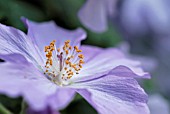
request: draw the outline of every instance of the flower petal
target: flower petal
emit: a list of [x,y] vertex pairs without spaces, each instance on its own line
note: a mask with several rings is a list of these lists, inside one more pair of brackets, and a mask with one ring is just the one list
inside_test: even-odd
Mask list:
[[105,6],[107,10],[109,16],[116,16],[114,15],[118,12],[117,11],[118,0],[102,0],[105,2],[106,6]]
[[52,40],[56,40],[56,44],[58,48],[59,47],[64,44],[65,41],[67,40],[71,40],[70,44],[75,46],[75,45],[79,46],[81,41],[85,39],[86,35],[85,31],[83,29],[79,28],[75,30],[72,30],[72,31],[64,29],[56,25],[54,21],[45,22],[41,23],[32,22],[25,18],[22,18],[23,21],[26,25],[28,29],[28,36],[29,36],[33,39],[34,43],[36,43],[43,52],[44,50],[44,46],[49,45],[49,44]]
[[146,105],[147,100],[147,96],[143,89],[138,85],[137,81],[132,78],[121,77],[110,75],[106,76],[104,76],[104,77],[89,81],[82,83],[76,83],[72,85],[73,87],[77,89],[77,92],[83,96],[99,113],[104,114],[149,114],[149,110],[147,104]]
[[85,57],[84,60],[85,58],[85,62],[89,62],[89,61],[103,50],[105,50],[99,47],[88,45],[82,45],[81,48],[83,51],[82,52]]
[[[22,55],[18,54],[12,54],[8,55],[0,55],[0,57],[4,59],[7,62],[0,63],[1,72],[0,79],[0,93],[3,94],[13,97],[23,96],[24,98],[28,103],[31,107],[32,109],[37,110],[41,110],[48,106],[51,106],[51,107],[56,109],[65,107],[70,101],[73,97],[73,93],[72,91],[68,91],[68,89],[62,89],[47,79],[43,73],[39,72],[39,69],[38,69],[27,61]],[[50,105],[54,104],[54,101],[60,101],[63,103],[58,103],[58,102],[53,106]],[[63,96],[68,98],[62,98],[62,100],[60,95],[65,95]],[[57,95],[59,96],[54,96]]]
[[126,58],[123,54],[122,52],[115,48],[112,48],[104,49],[91,46],[83,46],[82,49],[84,53],[86,60],[84,65],[80,72],[78,76],[72,78],[71,80],[75,82],[88,80],[102,76],[106,74],[112,74],[117,76],[126,77],[134,77],[145,78],[149,78],[150,76],[149,74],[144,72],[141,68],[140,66],[140,62],[131,60]]
[[74,97],[76,92],[75,91],[75,90],[68,88],[62,87],[64,88],[58,88],[55,94],[51,95],[48,99],[48,101],[47,101],[50,107],[54,110],[57,110],[55,109],[60,110],[61,110],[65,108],[65,106],[66,108],[68,104],[72,101]]
[[19,53],[25,56],[28,60],[33,62],[37,64],[42,64],[43,62],[43,58],[42,60],[41,56],[39,52],[39,49],[33,44],[30,38],[21,31],[16,29],[12,27],[10,27],[0,24],[0,53],[2,54]]
[[100,0],[87,0],[83,7],[80,10],[78,14],[78,18],[79,17],[81,22],[87,27],[92,30],[96,32],[104,32],[107,28],[107,12],[105,7],[105,3],[104,2],[106,1]]

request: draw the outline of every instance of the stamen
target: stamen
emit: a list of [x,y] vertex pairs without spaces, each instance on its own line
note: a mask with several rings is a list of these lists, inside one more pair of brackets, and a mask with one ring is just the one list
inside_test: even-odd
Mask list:
[[[45,70],[45,74],[47,74],[54,82],[58,81],[57,83],[61,84],[62,82],[60,81],[62,80],[64,81],[66,81],[71,78],[75,75],[79,74],[79,72],[82,68],[83,67],[82,64],[84,64],[84,55],[82,54],[76,54],[81,52],[83,51],[79,49],[78,46],[74,46],[74,48],[73,49],[71,45],[70,47],[70,40],[66,40],[64,43],[63,47],[59,48],[56,49],[55,44],[56,41],[54,39],[50,44],[49,46],[45,46],[46,58]],[[73,57],[76,56],[78,57]]]

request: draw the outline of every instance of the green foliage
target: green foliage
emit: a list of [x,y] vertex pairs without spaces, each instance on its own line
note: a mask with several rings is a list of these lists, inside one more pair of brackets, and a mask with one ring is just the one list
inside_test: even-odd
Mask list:
[[[10,98],[6,96],[2,95],[0,95],[0,103],[2,106],[1,107],[3,106],[6,110],[12,112],[14,114],[19,114],[19,113],[21,109],[21,103],[22,99],[21,98],[17,98],[13,99],[15,98]],[[2,110],[0,107],[0,113]]]
[[20,17],[23,16],[27,17],[33,20],[40,21],[38,20],[42,20],[44,19],[44,15],[42,11],[36,7],[23,1],[11,0],[0,0],[0,22],[2,22],[8,25],[11,25],[18,28],[23,29],[24,27],[23,23],[21,22]]

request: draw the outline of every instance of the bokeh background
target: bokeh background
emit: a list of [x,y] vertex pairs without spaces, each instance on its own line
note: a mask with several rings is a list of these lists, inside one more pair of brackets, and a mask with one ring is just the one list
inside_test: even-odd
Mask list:
[[[26,17],[31,20],[39,22],[54,20],[56,24],[62,27],[70,30],[75,28],[82,27],[87,33],[87,39],[81,43],[85,44],[99,46],[104,48],[111,47],[116,47],[121,49],[127,56],[127,57],[141,61],[144,69],[152,74],[152,80],[139,80],[140,85],[145,89],[149,96],[149,105],[151,110],[151,114],[158,114],[158,109],[163,114],[169,114],[170,86],[170,20],[170,12],[169,10],[170,2],[167,0],[116,0],[114,8],[115,12],[114,16],[108,16],[108,29],[103,32],[96,32],[83,25],[78,17],[78,13],[81,8],[88,0],[0,0],[0,23],[12,26],[22,30],[26,33],[26,29],[20,19],[22,16]],[[77,95],[70,105],[65,109],[61,111],[61,114],[97,114],[96,112],[81,96]],[[12,99],[4,95],[0,95],[0,105],[1,109],[6,109],[15,114],[19,114],[21,110],[22,106],[21,102],[23,98]],[[165,112],[161,111],[165,110]]]

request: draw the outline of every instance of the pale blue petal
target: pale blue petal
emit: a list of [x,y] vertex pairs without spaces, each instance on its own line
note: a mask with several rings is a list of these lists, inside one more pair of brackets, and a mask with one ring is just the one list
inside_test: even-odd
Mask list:
[[63,46],[63,45],[66,40],[70,40],[71,42],[69,43],[73,46],[79,46],[82,39],[83,41],[86,37],[86,34],[84,30],[80,28],[79,28],[75,30],[67,30],[60,27],[56,25],[54,21],[45,22],[41,23],[32,22],[25,18],[22,18],[23,21],[26,25],[28,29],[28,36],[30,36],[34,42],[35,43],[37,44],[42,52],[44,51],[44,47],[48,45],[51,41],[56,40],[56,47],[58,47]]
[[107,30],[107,12],[104,1],[102,0],[87,0],[85,4],[82,7],[78,13],[78,16],[81,22],[88,28],[96,32],[102,32]]
[[132,78],[119,77],[117,76],[109,75],[97,79],[84,82],[80,83],[76,83],[71,86],[75,88],[76,88],[78,93],[84,97],[100,114],[150,114],[149,111],[147,104],[147,96],[143,89],[138,85],[137,81],[136,81]]
[[25,56],[30,62],[35,62],[33,63],[41,65],[43,64],[43,60],[39,52],[39,50],[36,45],[33,44],[31,38],[24,34],[23,32],[12,27],[10,27],[0,24],[0,54],[4,54],[19,53]]
[[92,46],[84,46],[83,45],[82,50],[87,50],[83,52],[83,53],[85,57],[85,64],[83,64],[83,67],[77,76],[71,78],[71,80],[73,80],[75,82],[83,81],[95,78],[102,76],[106,74],[110,74],[122,77],[131,77],[146,78],[150,78],[150,75],[146,72],[145,72],[141,69],[141,65],[140,62],[131,60],[126,58],[123,53],[119,50],[115,48],[111,48],[105,49],[99,48]]

